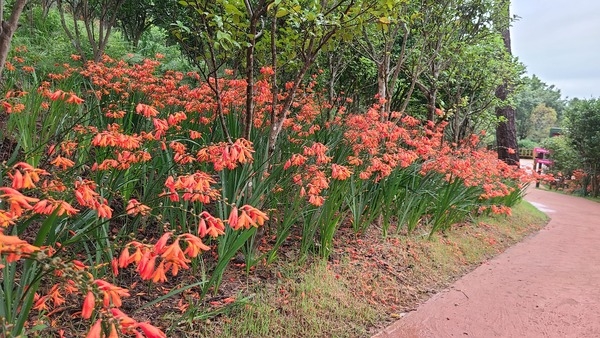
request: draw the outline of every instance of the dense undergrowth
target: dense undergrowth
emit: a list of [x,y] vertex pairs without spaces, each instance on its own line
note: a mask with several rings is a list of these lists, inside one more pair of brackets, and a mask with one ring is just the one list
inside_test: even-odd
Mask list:
[[[126,335],[165,337],[163,331],[149,323],[129,316],[123,304],[134,298],[137,307],[156,303],[128,290],[140,285],[164,290],[160,300],[194,290],[196,295],[187,302],[201,302],[207,295],[216,293],[231,261],[242,261],[247,274],[259,263],[274,263],[282,246],[292,241],[299,243],[294,260],[304,261],[313,255],[330,258],[340,226],[348,226],[358,236],[375,224],[384,236],[426,228],[430,236],[481,213],[508,213],[521,196],[525,174],[496,159],[496,154],[480,148],[477,134],[458,145],[443,141],[444,121],[422,121],[400,112],[382,118],[380,102],[365,111],[347,111],[343,102],[327,99],[313,81],[292,92],[292,84],[274,94],[271,69],[263,68],[256,83],[251,133],[244,139],[245,81],[224,73],[223,78],[204,79],[195,72],[162,71],[160,57],[132,63],[107,57],[100,63],[79,64],[76,57],[45,76],[28,64],[29,52],[22,47],[7,66],[8,83],[2,97],[2,135],[9,148],[3,148],[1,173],[0,246],[2,273],[0,326],[7,337],[54,327],[56,315],[78,318],[76,328],[92,337]],[[274,120],[282,118],[282,103],[293,94],[293,103],[275,142],[270,136]],[[260,245],[268,238],[268,248]]]

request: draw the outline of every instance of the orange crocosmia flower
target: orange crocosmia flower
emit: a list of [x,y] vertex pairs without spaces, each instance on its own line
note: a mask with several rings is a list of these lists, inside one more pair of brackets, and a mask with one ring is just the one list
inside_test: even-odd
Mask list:
[[167,246],[161,256],[165,261],[171,262],[183,267],[184,269],[188,268],[186,263],[191,262],[186,257],[180,246],[178,237],[171,245]]
[[167,338],[166,334],[156,327],[147,322],[140,322],[135,325],[135,327],[139,328],[144,334],[147,338]]
[[11,225],[14,225],[17,218],[9,212],[2,210],[0,210],[0,227],[7,227]]
[[9,114],[13,112],[13,108],[11,104],[5,101],[2,101],[1,104],[5,112]]
[[84,319],[89,319],[91,316],[95,306],[95,297],[93,293],[94,292],[89,291],[88,292],[84,300],[81,315]]
[[13,107],[13,113],[19,113],[25,110],[25,105],[21,103],[16,103]]
[[239,229],[238,222],[239,219],[238,214],[238,210],[236,206],[234,205],[231,211],[228,219],[228,223],[231,228],[235,230]]
[[103,204],[107,202],[105,200],[104,203],[97,203],[94,209],[95,209],[98,215],[98,217],[108,219],[112,217],[112,210],[109,206],[105,204]]
[[0,187],[0,191],[4,193],[0,195],[0,198],[5,200],[9,203],[10,207],[10,211],[16,218],[22,215],[24,209],[30,210],[34,208],[28,203],[37,203],[40,199],[25,196],[16,190],[8,187]]
[[107,338],[119,338],[119,335],[117,331],[117,327],[116,327],[115,323],[110,323],[110,330],[109,334]]
[[232,148],[235,150],[237,156],[233,157],[240,163],[249,163],[253,161],[252,153],[254,152],[252,146],[252,142],[242,138],[237,139]]
[[136,107],[136,112],[148,118],[157,116],[160,113],[154,107],[145,104],[139,103]]
[[115,277],[119,275],[119,260],[115,257],[112,258],[110,262],[110,267],[112,270],[112,272]]
[[153,251],[157,254],[161,254],[165,248],[168,241],[172,234],[172,232],[168,232],[164,234],[163,234],[159,240],[156,243],[153,248]]
[[52,300],[55,307],[61,305],[65,303],[65,300],[62,294],[61,294],[57,284],[53,286],[48,294],[48,295]]
[[100,319],[98,319],[91,328],[87,335],[86,334],[86,338],[102,338],[102,328],[101,323],[102,325],[102,320]]
[[128,330],[135,326],[137,323],[134,319],[128,316],[119,309],[117,308],[111,308],[110,311],[114,318],[118,320],[120,325],[124,330]]
[[199,139],[203,136],[202,135],[200,132],[192,130],[189,131],[190,137],[190,139]]
[[143,280],[148,280],[153,276],[156,265],[156,260],[157,256],[152,254],[151,250],[147,250],[143,255],[141,259],[138,264],[137,271],[140,275]]
[[58,211],[57,215],[60,216],[64,214],[71,216],[76,214],[80,211],[78,210],[73,207],[67,202],[63,200],[59,201],[57,201],[58,203]]
[[146,216],[150,214],[151,210],[151,208],[139,202],[135,199],[130,199],[126,208],[126,211],[128,215],[135,216],[139,214],[139,215]]
[[244,205],[239,209],[247,212],[249,217],[255,222],[259,225],[261,226],[264,224],[265,220],[269,219],[265,213],[249,205]]
[[130,295],[127,289],[121,288],[103,280],[98,279],[94,281],[94,282],[103,293],[104,294],[103,303],[104,307],[109,307],[111,301],[114,306],[119,307],[122,305],[121,297],[126,297],[130,296]]
[[224,224],[222,220],[211,215],[207,212],[205,211],[201,213],[201,217],[204,217],[206,220],[207,227],[206,231],[208,235],[215,238],[219,236],[219,235],[223,235],[225,229]]
[[204,244],[200,238],[189,233],[187,233],[180,236],[185,240],[187,244],[187,248],[184,252],[184,254],[191,258],[198,256],[202,251],[206,251],[210,250],[210,247]]
[[15,172],[12,178],[13,180],[13,188],[17,189],[26,188],[34,188],[36,183],[40,181],[40,175],[50,175],[46,170],[40,169],[35,168],[27,163],[23,162],[19,162],[13,166]]
[[49,198],[44,200],[41,200],[34,206],[33,211],[39,214],[49,215],[57,210],[57,216],[61,216],[65,214],[71,216],[76,214],[80,211],[72,207],[68,202],[61,200],[56,200]]
[[75,188],[74,193],[78,203],[83,206],[94,207],[97,202],[97,197],[99,194],[95,191],[96,187],[96,183],[90,180],[76,180],[75,183]]
[[2,231],[0,231],[0,254],[5,253],[10,254],[6,257],[7,262],[13,262],[18,260],[24,255],[28,255],[35,252],[40,250],[40,248],[32,245],[16,236],[8,236],[4,235]]
[[[9,176],[12,180],[12,182],[11,187],[18,190],[23,189],[25,184],[24,181],[23,176],[19,170],[16,170],[14,174],[10,174],[9,172]],[[35,187],[35,186],[36,185],[32,186]]]
[[52,93],[48,96],[50,100],[55,101],[59,99],[64,99],[67,93],[61,90],[56,90],[56,91]]
[[162,261],[159,265],[155,270],[151,278],[154,283],[163,283],[167,281],[167,279],[165,273],[164,261]]
[[200,238],[204,238],[206,236],[207,232],[207,228],[206,221],[202,218],[200,218],[198,230],[198,234]]
[[65,170],[69,168],[74,166],[75,163],[71,160],[63,157],[59,155],[52,161],[50,163],[57,167],[59,167],[63,170]]
[[69,95],[70,95],[66,102],[72,104],[80,104],[84,102],[85,101],[74,94],[76,93],[70,92]]
[[304,156],[300,154],[293,154],[291,158],[289,160],[288,159],[284,165],[284,170],[287,170],[289,167],[294,166],[300,166],[304,164],[307,160],[308,159]]
[[47,305],[48,297],[46,296],[41,296],[37,293],[35,293],[34,296],[34,302],[33,309],[39,311],[48,311],[49,309]]
[[248,229],[252,226],[258,227],[257,223],[249,217],[245,210],[241,210],[241,212],[238,218],[237,227],[238,229],[243,228]]
[[352,172],[347,168],[343,166],[336,164],[332,164],[332,172],[331,176],[333,179],[340,180],[345,180],[351,176]]
[[125,247],[122,251],[118,259],[118,267],[123,268],[127,267],[131,262],[129,262],[129,260],[130,256],[128,247]]
[[265,66],[260,69],[260,73],[266,76],[271,76],[275,74],[274,69],[273,71],[272,67]]
[[309,203],[310,203],[315,206],[319,206],[323,205],[324,201],[324,197],[315,195],[310,195],[309,198]]
[[169,129],[169,125],[167,121],[164,119],[154,118],[153,120],[153,124],[156,130],[161,131],[165,131]]
[[42,200],[38,202],[34,205],[33,210],[34,212],[39,214],[48,215],[52,214],[52,213],[55,208],[55,206],[50,201],[46,199],[47,200]]
[[142,252],[142,248],[141,244],[137,243],[136,242],[137,245],[133,254],[129,256],[127,265],[133,263],[134,263],[138,264],[142,259],[144,255],[144,252]]

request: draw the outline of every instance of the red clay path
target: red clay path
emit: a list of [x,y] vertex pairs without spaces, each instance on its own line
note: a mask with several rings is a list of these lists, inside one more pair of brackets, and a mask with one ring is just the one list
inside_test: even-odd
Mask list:
[[502,254],[460,279],[449,288],[439,293],[376,336],[382,338],[507,337],[575,337],[579,338],[600,337],[600,204],[580,198],[530,188],[526,198],[551,217],[550,223],[537,234],[512,247]]

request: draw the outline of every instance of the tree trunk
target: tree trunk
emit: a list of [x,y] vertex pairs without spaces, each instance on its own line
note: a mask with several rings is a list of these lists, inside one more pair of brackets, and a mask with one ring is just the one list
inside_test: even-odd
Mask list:
[[[496,131],[497,147],[498,158],[510,165],[514,165],[519,166],[519,156],[517,140],[515,117],[516,113],[515,109],[511,105],[507,105],[496,108],[496,115],[499,120]],[[495,94],[497,98],[504,102],[505,102],[512,90],[506,81],[497,88]],[[509,25],[506,25],[502,32],[502,35],[507,53],[511,54],[511,45]],[[507,14],[509,17],[508,6],[506,8]]]
[[[13,35],[17,28],[19,19],[28,0],[18,0],[14,3],[10,17],[8,21],[4,21],[2,16],[0,16],[0,20],[2,20],[0,24],[0,80],[2,75],[10,48]],[[4,1],[0,1],[0,8],[3,10],[0,10],[1,15],[3,15]]]

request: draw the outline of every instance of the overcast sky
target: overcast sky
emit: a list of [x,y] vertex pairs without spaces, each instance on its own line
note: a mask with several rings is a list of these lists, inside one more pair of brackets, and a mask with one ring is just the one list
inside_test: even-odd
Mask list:
[[511,29],[512,51],[526,67],[529,75],[535,74],[544,82],[549,85],[553,84],[560,90],[564,98],[600,98],[600,1],[596,0],[512,0],[511,14],[520,16]]

